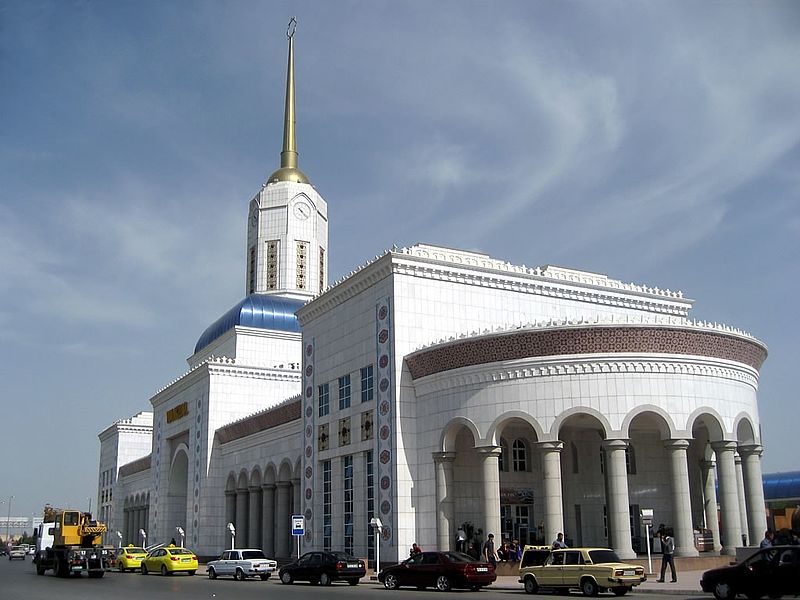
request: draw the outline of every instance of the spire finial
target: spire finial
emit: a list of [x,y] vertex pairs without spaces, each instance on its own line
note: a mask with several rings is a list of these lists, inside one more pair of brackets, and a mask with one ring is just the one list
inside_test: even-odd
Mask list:
[[274,172],[268,179],[268,183],[280,181],[291,181],[301,183],[310,183],[307,177],[298,169],[298,154],[296,149],[295,112],[294,54],[293,40],[297,26],[297,19],[293,16],[290,20],[287,27],[288,51],[288,59],[285,104],[283,145],[281,153],[281,168]]

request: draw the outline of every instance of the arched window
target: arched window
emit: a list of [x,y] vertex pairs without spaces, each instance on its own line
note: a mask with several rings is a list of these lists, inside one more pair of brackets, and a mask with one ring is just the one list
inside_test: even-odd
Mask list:
[[578,473],[579,471],[578,450],[576,445],[574,442],[570,442],[570,446],[572,458],[572,473]]
[[520,472],[527,471],[527,453],[525,444],[522,439],[517,439],[513,441],[512,452],[512,460],[513,470],[516,472]]

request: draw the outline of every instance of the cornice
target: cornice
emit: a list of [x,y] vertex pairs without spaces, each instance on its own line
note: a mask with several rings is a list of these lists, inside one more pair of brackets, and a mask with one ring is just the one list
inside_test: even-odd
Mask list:
[[471,366],[429,375],[413,382],[418,397],[473,386],[484,386],[489,384],[520,380],[577,375],[639,374],[685,375],[714,377],[736,381],[758,389],[758,374],[756,370],[738,363],[715,360],[696,360],[690,361],[668,356],[645,358],[640,355],[616,355],[603,357],[579,358],[572,356],[549,357],[545,359],[526,359],[507,362]]

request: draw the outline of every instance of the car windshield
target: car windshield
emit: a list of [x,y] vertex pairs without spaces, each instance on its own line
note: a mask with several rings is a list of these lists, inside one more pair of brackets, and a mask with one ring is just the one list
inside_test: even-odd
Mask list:
[[448,561],[453,562],[460,563],[464,563],[481,562],[466,554],[459,552],[452,551],[444,553],[444,554]]
[[171,548],[168,550],[170,554],[175,555],[190,555],[193,553],[187,549],[183,548]]
[[144,554],[147,552],[142,548],[126,548],[128,549],[124,549],[125,553],[134,554]]
[[247,550],[242,552],[242,559],[265,559],[266,557],[262,551],[258,550]]
[[591,559],[594,564],[613,563],[619,563],[620,559],[613,550],[604,549],[602,550],[595,550],[589,551],[589,555]]
[[743,560],[743,565],[751,567],[755,565],[771,562],[774,558],[776,556],[776,552],[773,550],[765,550],[767,551],[762,551],[755,554],[744,561]]
[[11,548],[11,551],[25,551],[23,550],[25,549],[20,546],[15,546]]

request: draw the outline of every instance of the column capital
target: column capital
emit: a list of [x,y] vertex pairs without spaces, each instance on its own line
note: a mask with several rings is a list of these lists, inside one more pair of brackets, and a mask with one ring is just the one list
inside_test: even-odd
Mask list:
[[679,450],[686,450],[690,447],[690,442],[688,439],[680,438],[676,438],[674,439],[667,439],[663,440],[663,444],[666,449]]
[[275,484],[278,488],[284,489],[288,489],[293,484],[289,481],[280,481]]
[[715,469],[717,463],[713,460],[708,460],[702,459],[700,463],[701,468],[708,469],[708,470]]
[[763,453],[764,449],[762,445],[758,444],[746,444],[738,447],[738,451],[740,455],[744,458],[755,456],[760,457]]
[[500,457],[502,450],[500,446],[495,446],[489,445],[487,446],[476,446],[475,448],[476,452],[484,458]]
[[248,487],[248,491],[251,493],[260,492],[261,490],[261,486],[259,485],[257,486],[253,485],[255,486],[250,486]]
[[262,490],[273,490],[277,487],[275,483],[263,483],[261,486]]
[[623,450],[628,448],[629,444],[629,440],[617,438],[618,439],[607,439],[602,441],[601,444],[602,448],[608,450]]
[[722,451],[732,451],[732,452],[737,450],[738,444],[735,440],[720,440],[709,443],[715,452]]
[[243,494],[243,493],[247,493],[249,492],[248,488],[244,487],[245,488],[236,488],[236,493]]
[[294,486],[299,486],[301,481],[299,477],[293,477],[290,481],[290,483]]
[[236,495],[236,490],[225,490],[225,496],[231,497]]
[[560,440],[554,440],[550,441],[541,441],[531,444],[536,448],[543,452],[555,452],[559,453],[563,451],[564,447],[564,442]]
[[450,451],[446,451],[442,452],[432,452],[432,458],[435,463],[439,463],[452,462],[455,460],[457,453]]

